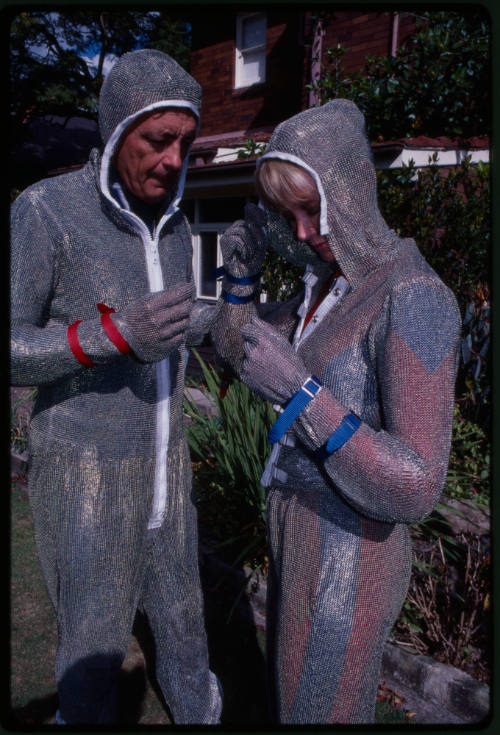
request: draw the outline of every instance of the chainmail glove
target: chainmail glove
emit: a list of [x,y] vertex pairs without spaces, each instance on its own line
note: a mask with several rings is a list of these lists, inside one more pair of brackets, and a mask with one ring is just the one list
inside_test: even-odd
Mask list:
[[178,348],[185,338],[185,332],[188,327],[194,289],[192,284],[181,284],[175,288],[150,294],[133,302],[119,313],[111,315],[117,328],[127,341],[137,357],[144,362],[156,362],[161,360]]
[[[253,277],[260,273],[266,250],[266,237],[264,228],[266,221],[266,217],[263,211],[254,204],[248,203],[245,207],[245,220],[238,220],[229,227],[221,238],[220,243],[226,276],[235,278]],[[235,284],[227,277],[223,281],[223,288],[234,295],[239,296],[247,296],[255,291],[255,283],[247,284]]]
[[298,391],[310,374],[302,360],[297,354],[290,343],[275,328],[255,317],[241,329],[241,333],[244,340],[243,347],[245,356],[240,374],[241,380],[247,384],[250,389],[265,399],[277,404],[284,404]]

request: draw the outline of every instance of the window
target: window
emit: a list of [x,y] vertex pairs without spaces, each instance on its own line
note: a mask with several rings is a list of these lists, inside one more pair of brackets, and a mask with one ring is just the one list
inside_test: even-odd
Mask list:
[[251,14],[241,14],[237,15],[236,38],[235,79],[235,88],[245,87],[265,81],[266,67],[266,34],[267,26],[265,13],[255,13]]
[[203,232],[198,235],[199,239],[199,280],[198,278],[200,296],[211,298],[217,298],[217,281],[213,278],[211,274],[218,266],[218,232]]
[[190,222],[193,236],[193,268],[197,294],[197,298],[214,302],[220,294],[221,286],[221,281],[211,277],[213,270],[222,265],[223,261],[219,243],[220,237],[234,221],[243,217],[246,197],[226,197],[222,198],[187,200],[182,206]]

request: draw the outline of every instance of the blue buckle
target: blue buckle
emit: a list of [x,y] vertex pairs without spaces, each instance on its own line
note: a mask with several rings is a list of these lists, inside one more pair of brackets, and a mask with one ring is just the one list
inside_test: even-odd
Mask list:
[[314,375],[307,379],[298,391],[290,398],[283,411],[269,432],[269,440],[271,444],[275,444],[286,432],[303,409],[318,393],[321,390],[322,386],[318,378]]

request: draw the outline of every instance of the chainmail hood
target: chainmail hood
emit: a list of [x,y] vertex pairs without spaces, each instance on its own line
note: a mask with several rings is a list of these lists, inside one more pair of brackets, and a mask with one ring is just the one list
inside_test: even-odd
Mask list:
[[201,88],[194,78],[169,56],[160,51],[144,49],[126,53],[118,59],[103,82],[99,100],[99,127],[103,143],[107,144],[109,139],[118,126],[136,117],[137,113],[142,113],[152,106],[158,107],[181,106],[189,107],[198,119],[201,103]]
[[[258,164],[269,158],[280,158],[302,166],[310,173],[316,182],[321,199],[320,234],[327,235],[330,247],[345,276],[353,289],[366,274],[394,256],[402,242],[395,232],[389,229],[378,209],[376,175],[371,149],[366,135],[363,115],[354,103],[345,99],[336,99],[320,107],[307,109],[277,126]],[[298,241],[282,215],[268,211],[268,233],[271,246],[290,261],[301,266],[311,263],[316,269],[321,265],[318,256],[306,245]]]
[[[155,50],[144,49],[123,54],[116,62],[105,79],[100,92],[98,118],[101,137],[104,145],[100,176],[100,186],[107,199],[111,198],[109,176],[110,163],[119,141],[127,127],[140,116],[147,112],[170,107],[188,108],[197,118],[199,128],[201,100],[201,88],[197,81],[173,59],[162,52]],[[187,155],[179,177],[177,191],[173,193],[173,201],[177,204],[182,195],[188,162]]]

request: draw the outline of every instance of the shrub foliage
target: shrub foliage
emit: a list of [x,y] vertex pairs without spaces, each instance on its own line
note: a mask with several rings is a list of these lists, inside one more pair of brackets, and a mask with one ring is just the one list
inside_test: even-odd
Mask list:
[[341,45],[328,50],[326,67],[320,79],[312,85],[322,103],[337,97],[352,99],[365,114],[370,140],[392,140],[402,137],[428,136],[467,137],[488,134],[490,125],[489,80],[490,70],[490,38],[489,21],[486,15],[476,8],[476,12],[428,11],[415,15],[416,31],[398,51],[394,57],[367,56],[364,68],[347,77],[342,64],[346,49]]

